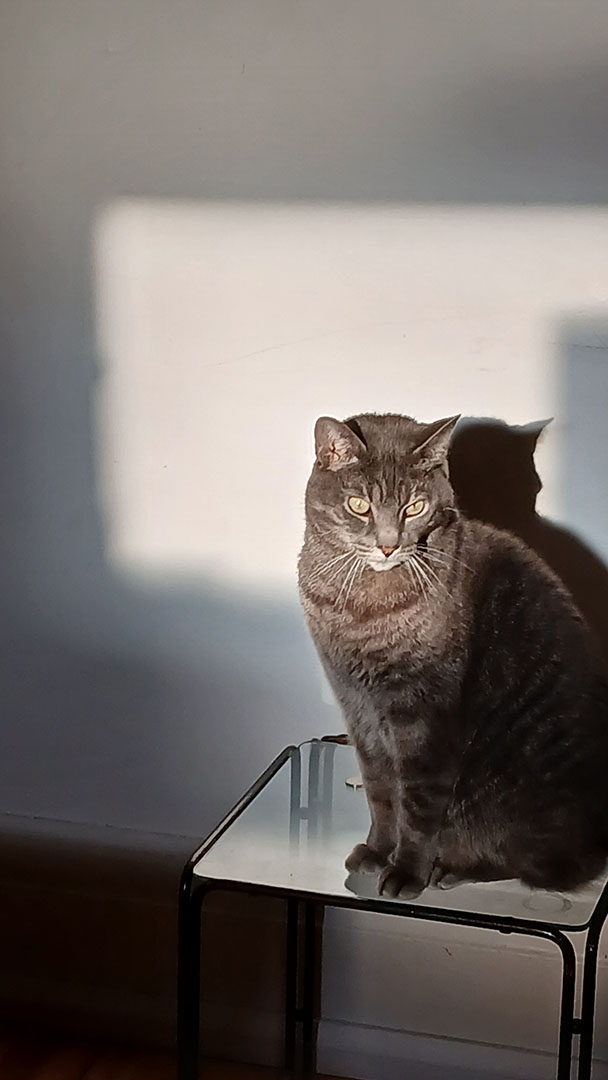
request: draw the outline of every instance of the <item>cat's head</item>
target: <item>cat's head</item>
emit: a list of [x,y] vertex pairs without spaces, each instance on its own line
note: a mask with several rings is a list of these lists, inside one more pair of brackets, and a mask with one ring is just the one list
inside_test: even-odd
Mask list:
[[306,500],[306,521],[318,536],[326,538],[333,547],[354,551],[375,571],[387,571],[407,561],[410,554],[447,517],[446,510],[454,507],[454,498],[448,476],[447,455],[451,434],[458,417],[443,419],[431,424],[421,424],[409,417],[392,414],[362,414],[342,421],[327,417],[318,418],[315,427],[316,461],[307,487]]

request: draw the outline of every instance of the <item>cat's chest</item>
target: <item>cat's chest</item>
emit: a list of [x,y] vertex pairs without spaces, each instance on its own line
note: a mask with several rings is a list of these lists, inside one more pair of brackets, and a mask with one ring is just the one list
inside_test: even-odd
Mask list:
[[429,662],[439,663],[452,642],[453,631],[445,614],[430,611],[423,613],[401,609],[360,618],[350,613],[339,615],[323,610],[313,610],[308,613],[313,638],[328,663],[344,672],[348,671],[363,682],[373,682],[380,675],[392,669],[405,669],[414,672],[419,665],[428,666]]

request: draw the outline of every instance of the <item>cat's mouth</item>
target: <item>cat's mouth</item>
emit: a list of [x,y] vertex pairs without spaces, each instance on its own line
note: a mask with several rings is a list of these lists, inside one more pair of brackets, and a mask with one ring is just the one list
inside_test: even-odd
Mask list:
[[398,548],[387,556],[380,550],[374,551],[368,555],[367,560],[368,566],[376,572],[386,572],[404,564],[407,561],[408,555],[402,548]]

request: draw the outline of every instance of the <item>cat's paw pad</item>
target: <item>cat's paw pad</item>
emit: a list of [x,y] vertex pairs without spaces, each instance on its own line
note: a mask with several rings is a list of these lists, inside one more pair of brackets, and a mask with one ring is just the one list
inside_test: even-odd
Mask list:
[[387,858],[364,843],[360,843],[355,846],[345,861],[345,867],[350,872],[354,872],[375,874],[386,866]]
[[394,866],[387,866],[380,876],[378,887],[379,894],[388,899],[402,899],[406,900],[417,898],[425,888],[426,883],[416,878],[407,870]]

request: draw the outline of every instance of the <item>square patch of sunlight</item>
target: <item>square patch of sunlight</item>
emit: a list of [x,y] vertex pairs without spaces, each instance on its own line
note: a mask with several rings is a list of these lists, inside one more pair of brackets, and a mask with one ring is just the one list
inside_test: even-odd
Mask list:
[[[212,203],[123,199],[100,211],[94,233],[97,321],[101,373],[97,402],[99,489],[105,512],[110,558],[130,571],[193,575],[236,585],[293,587],[303,519],[303,489],[312,461],[312,425],[317,414],[347,415],[359,411],[400,411],[428,420],[457,412],[496,416],[517,424],[557,414],[557,369],[563,318],[604,302],[608,268],[608,213],[602,209]],[[558,511],[557,454],[561,430],[559,414],[541,445],[544,513]]]

